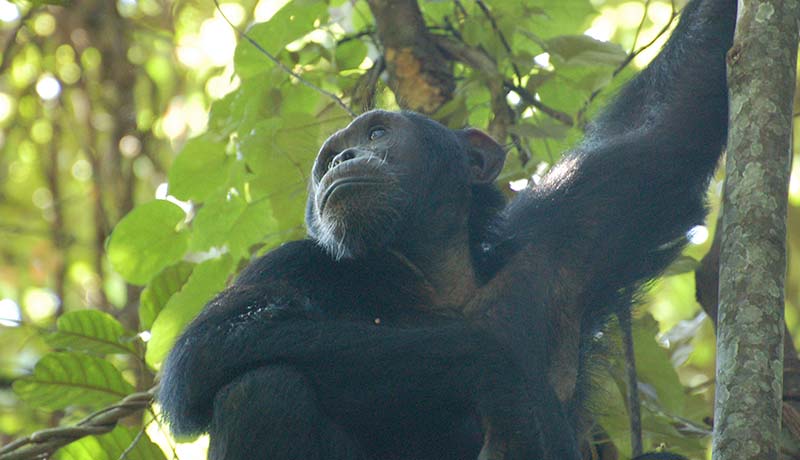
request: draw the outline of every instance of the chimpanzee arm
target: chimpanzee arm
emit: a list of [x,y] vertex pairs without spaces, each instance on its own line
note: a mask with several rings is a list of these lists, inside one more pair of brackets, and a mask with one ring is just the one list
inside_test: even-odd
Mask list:
[[[514,254],[526,261],[539,256],[538,265],[559,267],[559,273],[547,273],[545,283],[560,279],[570,282],[569,290],[592,294],[593,299],[575,299],[583,303],[613,304],[619,291],[632,288],[662,271],[679,252],[687,230],[703,221],[705,189],[723,148],[727,132],[727,92],[724,56],[731,45],[736,13],[736,0],[694,0],[687,5],[680,22],[665,48],[651,64],[627,85],[591,128],[584,142],[555,165],[544,179],[518,195],[506,211],[495,245],[500,258]],[[554,303],[560,303],[559,293],[551,288]],[[531,248],[541,251],[538,255],[529,254]],[[543,256],[552,258],[549,263],[540,261]]]
[[[557,163],[542,181],[519,193],[505,210],[485,253],[490,278],[467,307],[467,314],[478,315],[477,323],[486,324],[510,346],[516,361],[532,376],[546,368],[548,379],[561,401],[571,401],[578,383],[580,345],[611,312],[629,308],[632,295],[643,282],[657,276],[680,252],[688,229],[703,222],[705,189],[722,151],[727,133],[727,95],[725,56],[732,42],[737,0],[693,0],[686,8],[676,30],[660,55],[621,91],[614,102],[598,118],[583,143]],[[544,427],[563,416],[555,412],[540,412]],[[558,436],[557,428],[544,436]]]
[[625,85],[615,99],[599,115],[589,127],[586,138],[587,142],[598,139],[609,139],[653,124],[675,121],[682,123],[686,114],[692,114],[702,105],[718,113],[697,114],[696,120],[714,121],[713,125],[705,127],[709,136],[724,132],[728,124],[718,116],[720,110],[727,106],[727,98],[724,55],[731,45],[736,13],[736,2],[728,0],[705,0],[690,2],[682,12],[680,22],[673,33],[673,37],[651,64]]

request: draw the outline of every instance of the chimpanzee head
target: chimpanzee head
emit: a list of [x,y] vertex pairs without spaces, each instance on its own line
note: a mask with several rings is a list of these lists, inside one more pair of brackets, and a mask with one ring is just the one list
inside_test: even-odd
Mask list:
[[373,251],[389,247],[402,250],[418,244],[422,238],[427,243],[443,242],[462,231],[466,231],[472,203],[473,187],[492,183],[502,169],[506,150],[484,133],[475,129],[452,130],[426,117],[413,113],[376,110],[365,113],[327,139],[320,150],[313,168],[306,214],[307,232],[336,258],[356,258]]

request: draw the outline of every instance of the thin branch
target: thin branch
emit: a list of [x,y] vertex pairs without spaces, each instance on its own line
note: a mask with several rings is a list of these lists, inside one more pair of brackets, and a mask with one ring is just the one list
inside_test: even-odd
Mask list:
[[532,153],[522,141],[519,135],[513,134],[509,134],[513,144],[519,155],[520,161],[525,166],[532,157]]
[[75,425],[44,429],[18,439],[0,448],[0,460],[28,460],[46,457],[54,453],[57,449],[87,436],[104,434],[112,431],[120,420],[148,408],[151,403],[156,391],[156,386],[147,391],[131,394],[122,399],[119,403],[109,406],[91,414]]
[[352,92],[351,99],[354,107],[360,108],[364,112],[375,108],[375,96],[380,75],[382,74],[386,67],[384,59],[381,54],[376,60],[368,71],[359,78]]
[[507,79],[504,84],[508,90],[512,90],[519,95],[523,102],[535,108],[544,114],[569,127],[574,126],[574,122],[571,116],[566,113],[548,106],[535,98],[536,97],[523,87],[515,85]]
[[627,312],[616,314],[622,334],[624,348],[627,394],[627,401],[630,424],[630,434],[631,450],[634,457],[640,456],[643,452],[641,406],[638,388],[638,378],[636,366],[633,337],[632,332],[632,320],[630,311],[625,311]]
[[[668,32],[672,24],[679,14],[675,7],[675,1],[671,0],[671,13],[670,18],[653,39],[646,44],[632,52],[622,61],[612,73],[611,78],[615,77],[623,70],[641,53],[655,44],[655,42]],[[584,125],[583,120],[590,105],[605,88],[601,88],[594,91],[579,110],[576,117],[578,121],[579,125]]]
[[237,27],[225,14],[220,7],[219,0],[212,0],[221,16],[228,24],[239,36],[248,42],[277,66],[286,73],[297,79],[304,85],[325,96],[331,99],[353,118],[358,115],[350,109],[339,97],[332,93],[323,89],[307,80],[284,64],[246,33]]
[[[484,15],[489,21],[494,31],[500,39],[501,43],[508,53],[510,57],[512,56],[512,50],[505,36],[498,26],[495,19],[485,4],[482,0],[475,0]],[[511,64],[519,83],[522,79],[521,72],[516,64],[511,60]]]
[[674,20],[679,16],[679,12],[676,10],[674,0],[671,0],[671,13],[670,18],[653,39],[652,39],[646,44],[632,52],[626,58],[615,70],[612,74],[612,78],[616,76],[636,58],[641,53],[655,44],[664,34],[668,32]]
[[644,11],[640,22],[635,33],[629,54],[631,54],[635,52],[639,37],[647,18],[647,13],[649,9],[650,4],[650,0],[645,1]]
[[373,36],[376,32],[373,26],[372,27],[353,34],[346,35],[337,41],[337,46],[353,40],[359,39],[366,36]]
[[512,89],[519,94],[523,101],[539,110],[543,113],[559,122],[568,126],[573,126],[572,118],[568,114],[561,112],[546,105],[535,99],[536,98],[523,88],[519,87],[509,80],[503,78],[502,74],[498,70],[492,58],[483,51],[475,48],[470,47],[460,42],[446,37],[434,35],[433,37],[437,45],[444,50],[454,58],[485,74],[488,80],[492,80],[501,79],[506,90]]

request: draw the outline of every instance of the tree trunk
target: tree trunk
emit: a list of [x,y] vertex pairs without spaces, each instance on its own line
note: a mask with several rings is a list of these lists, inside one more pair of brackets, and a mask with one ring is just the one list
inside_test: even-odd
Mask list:
[[720,262],[720,300],[717,340],[717,373],[713,449],[713,460],[743,459],[778,460],[780,451],[781,405],[782,401],[784,284],[786,268],[785,240],[788,185],[791,157],[792,104],[794,91],[797,47],[797,22],[800,17],[800,3],[796,0],[744,0],[740,5],[734,45],[729,53],[730,127],[723,211]]

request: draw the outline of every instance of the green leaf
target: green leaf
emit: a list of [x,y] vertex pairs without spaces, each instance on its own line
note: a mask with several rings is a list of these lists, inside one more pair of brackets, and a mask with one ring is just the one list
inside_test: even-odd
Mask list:
[[135,353],[135,349],[131,341],[132,334],[126,330],[116,319],[107,313],[96,310],[81,310],[64,313],[57,321],[57,331],[45,336],[46,341],[52,348],[103,354]]
[[13,385],[14,391],[25,401],[37,407],[52,410],[62,409],[71,406],[83,406],[91,408],[98,408],[117,401],[135,390],[131,385],[125,381],[119,371],[109,362],[103,359],[83,354],[68,352],[56,352],[45,355],[36,365],[32,375],[17,380]]
[[603,407],[596,416],[596,420],[611,439],[616,447],[629,458],[630,454],[630,425],[626,407],[624,394],[620,390],[620,386],[607,374],[607,369],[594,377],[587,407]]
[[271,214],[279,226],[276,231],[290,230],[302,223],[309,173],[321,141],[319,124],[310,114],[290,113],[281,118],[266,120],[258,125],[246,136],[240,140],[239,148],[250,168],[256,175],[249,183],[253,202],[265,197],[270,203]]
[[672,413],[680,413],[685,403],[685,396],[684,389],[673,367],[667,350],[660,346],[654,338],[658,332],[658,324],[649,314],[634,322],[633,334],[638,375],[640,380],[652,386],[655,391],[654,397],[659,406]]
[[[321,104],[319,103],[324,99],[318,91],[301,84],[294,83],[291,87],[287,84],[282,86],[281,99],[281,118],[296,116],[300,114],[310,117]],[[306,79],[314,83],[321,83],[313,79],[311,74],[306,74]],[[315,123],[313,125],[318,126],[315,119],[311,118]],[[326,103],[330,102],[325,98]]]
[[[517,33],[526,35],[534,32],[540,37],[550,37],[562,34],[564,31],[581,30],[586,29],[596,15],[596,11],[589,0],[560,0],[556,2],[545,2],[541,0],[533,0],[520,5],[520,2],[495,2],[493,6],[499,19],[504,23],[508,17],[513,18]],[[521,40],[523,44],[528,40]]]
[[466,21],[463,27],[462,34],[464,41],[466,44],[474,47],[479,46],[489,40],[493,33],[489,23],[482,20],[478,20],[474,18],[471,18]]
[[86,437],[71,443],[57,451],[53,458],[57,460],[117,460],[122,458],[123,453],[125,453],[125,460],[157,460],[166,459],[160,448],[149,439],[148,435],[140,433],[143,428],[128,427],[119,425],[109,433],[103,435]]
[[229,194],[224,197],[220,196],[209,202],[198,211],[193,224],[191,247],[193,251],[204,251],[216,247],[226,247],[236,260],[250,256],[250,247],[261,241],[266,234],[276,230],[277,224],[273,219],[269,201],[265,197],[250,203],[245,198],[238,194]]
[[207,134],[190,140],[186,143],[170,169],[169,174],[169,193],[179,199],[184,201],[193,200],[199,202],[203,202],[213,193],[226,184],[230,167],[235,160],[232,156],[226,154],[226,143],[215,141],[212,136]]
[[121,220],[112,233],[108,246],[108,257],[113,267],[127,281],[133,284],[143,285],[164,268],[180,260],[186,251],[188,244],[188,233],[178,228],[185,218],[183,210],[176,205],[164,200],[157,200],[138,206]]
[[[328,13],[327,4],[320,0],[295,0],[288,3],[266,22],[257,24],[248,30],[248,36],[276,58],[286,45],[302,37],[316,29],[315,24],[327,22]],[[235,71],[242,77],[247,77],[264,71],[264,69],[274,65],[266,56],[247,40],[241,40],[235,51],[234,58]]]
[[682,255],[672,263],[665,271],[663,276],[672,276],[695,271],[700,267],[700,263],[701,262],[690,256]]
[[355,40],[350,40],[336,47],[335,54],[336,63],[339,70],[351,69],[358,68],[359,66],[364,60],[367,54],[367,45],[360,40],[354,39]]
[[627,58],[627,54],[619,44],[600,41],[586,35],[563,35],[546,40],[546,48],[551,56],[551,61],[557,68],[561,65],[582,66],[602,65],[607,66],[617,66]]
[[270,72],[264,72],[242,81],[239,88],[226,95],[223,99],[214,102],[210,109],[208,126],[209,132],[219,136],[217,140],[227,139],[235,130],[244,133],[249,131],[253,125],[270,116],[275,108],[267,102],[268,96],[271,92],[285,76]]
[[166,305],[172,295],[179,291],[188,279],[195,265],[188,262],[181,261],[174,265],[166,268],[148,284],[141,294],[139,311],[140,327],[143,330],[148,330],[159,313]]
[[613,70],[608,67],[561,67],[555,73],[553,78],[546,81],[538,88],[537,93],[544,104],[569,114],[575,113],[582,108],[586,101],[593,91],[607,85]]
[[542,138],[563,139],[569,130],[569,127],[548,119],[535,124],[527,122],[521,122],[517,125],[511,126],[509,128],[509,132],[515,134],[525,137],[532,138]]
[[151,330],[152,336],[147,348],[146,357],[147,363],[155,367],[161,363],[181,331],[202,309],[205,304],[216,294],[223,289],[234,267],[233,260],[228,254],[220,258],[208,260],[197,265],[181,290],[172,296],[153,324]]

